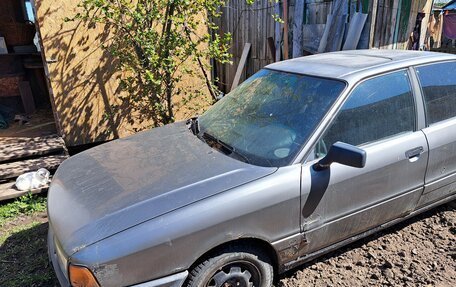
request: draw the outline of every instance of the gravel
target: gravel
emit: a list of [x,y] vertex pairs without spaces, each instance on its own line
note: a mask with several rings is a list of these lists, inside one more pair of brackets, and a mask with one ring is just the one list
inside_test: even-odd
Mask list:
[[428,212],[399,224],[393,227],[350,245],[289,272],[282,276],[278,286],[283,287],[308,286],[442,286],[456,286],[456,207],[448,205],[444,205]]

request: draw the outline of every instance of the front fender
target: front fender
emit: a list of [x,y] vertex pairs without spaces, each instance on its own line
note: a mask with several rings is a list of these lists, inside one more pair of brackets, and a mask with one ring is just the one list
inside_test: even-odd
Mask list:
[[297,165],[279,169],[276,173],[206,199],[140,224],[80,250],[71,257],[70,261],[90,267],[102,286],[132,285],[187,270],[197,259],[208,251],[222,244],[241,238],[257,238],[270,243],[299,232],[300,206],[300,180],[301,166]]

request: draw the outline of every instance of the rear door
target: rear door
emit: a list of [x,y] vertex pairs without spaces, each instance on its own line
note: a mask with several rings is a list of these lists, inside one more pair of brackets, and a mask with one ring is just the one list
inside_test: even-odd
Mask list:
[[[313,155],[314,158],[303,166],[302,182],[302,230],[306,235],[308,242],[306,253],[315,251],[409,213],[415,208],[423,189],[427,160],[427,142],[423,132],[417,126],[417,106],[412,90],[408,70],[401,70],[372,78],[364,81],[356,86],[330,125],[316,144]],[[358,169],[334,163],[329,170],[316,172],[311,166],[326,154],[332,144],[340,141],[361,147],[367,152],[366,168]]]
[[426,128],[423,129],[429,143],[429,163],[425,178],[425,187],[423,195],[418,205],[420,207],[427,205],[452,195],[456,195],[456,84],[456,62],[447,62],[437,63],[416,67],[417,75],[421,85],[426,114]]

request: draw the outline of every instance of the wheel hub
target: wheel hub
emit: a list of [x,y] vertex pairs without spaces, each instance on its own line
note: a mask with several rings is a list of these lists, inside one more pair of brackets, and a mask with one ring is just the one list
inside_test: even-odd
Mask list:
[[252,276],[248,270],[243,270],[239,267],[232,267],[227,271],[221,270],[214,275],[209,282],[208,287],[253,287],[253,283],[250,281]]

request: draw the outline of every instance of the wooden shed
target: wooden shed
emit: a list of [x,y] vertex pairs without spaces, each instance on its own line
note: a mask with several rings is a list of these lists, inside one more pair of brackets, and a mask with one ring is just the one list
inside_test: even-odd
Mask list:
[[[13,181],[20,174],[43,167],[53,171],[68,155],[67,150],[130,135],[139,129],[150,127],[152,123],[127,120],[132,113],[127,107],[113,111],[112,105],[118,102],[121,94],[115,60],[102,46],[109,41],[110,31],[102,25],[89,28],[80,22],[68,22],[63,19],[73,17],[79,12],[78,1],[32,0],[0,0],[0,195],[0,199],[17,196],[17,192],[12,192]],[[205,81],[197,76],[188,76],[184,84],[203,91],[206,86]],[[178,120],[189,117],[194,113],[183,109],[175,113]],[[210,96],[207,92],[207,102],[210,102]],[[201,31],[206,28],[202,24]]]
[[[43,60],[42,49],[35,24],[36,20],[33,11],[33,3],[29,0],[1,0],[0,5],[0,159],[0,199],[6,199],[15,197],[24,193],[13,189],[14,179],[23,173],[43,168],[53,171],[68,155],[61,133],[60,125],[56,118],[54,102],[50,94],[46,69],[46,64]],[[41,190],[33,190],[37,192]]]

